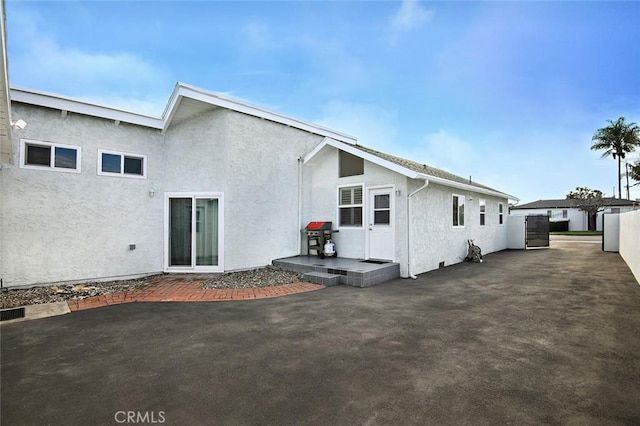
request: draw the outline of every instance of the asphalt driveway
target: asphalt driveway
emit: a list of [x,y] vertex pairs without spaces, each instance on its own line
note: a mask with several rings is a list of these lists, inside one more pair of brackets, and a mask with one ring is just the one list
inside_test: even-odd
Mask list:
[[463,264],[422,275],[416,280],[399,280],[371,288],[337,287],[275,299],[217,303],[136,303],[89,310],[56,317],[1,326],[1,424],[31,424],[72,425],[133,423],[196,424],[524,424],[555,423],[588,424],[640,424],[640,287],[618,254],[600,252],[600,245],[554,241],[549,250],[509,251],[486,256],[484,264]]

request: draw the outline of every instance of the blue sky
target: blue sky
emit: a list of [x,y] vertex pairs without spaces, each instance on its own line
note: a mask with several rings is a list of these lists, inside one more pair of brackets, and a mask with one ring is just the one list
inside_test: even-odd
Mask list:
[[[589,149],[594,131],[620,116],[640,124],[640,2],[428,2],[406,1],[344,2],[180,2],[39,2],[6,1],[11,85],[48,91],[157,115],[161,113],[177,80],[246,100],[255,104],[357,136],[361,144],[438,167],[520,197],[522,203],[545,198],[562,198],[577,185],[600,189],[610,196],[616,183],[616,162]],[[640,187],[634,187],[630,197],[640,199]]]

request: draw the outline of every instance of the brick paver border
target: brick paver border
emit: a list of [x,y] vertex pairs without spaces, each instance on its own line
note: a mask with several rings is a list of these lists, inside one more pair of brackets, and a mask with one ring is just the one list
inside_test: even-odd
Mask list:
[[148,287],[124,292],[112,293],[75,300],[67,300],[68,305],[71,311],[83,310],[124,303],[143,302],[211,302],[249,300],[271,298],[318,290],[326,286],[303,282],[299,282],[269,287],[238,289],[202,289],[202,281],[187,281],[175,278],[171,279],[165,276],[159,279],[159,283]]

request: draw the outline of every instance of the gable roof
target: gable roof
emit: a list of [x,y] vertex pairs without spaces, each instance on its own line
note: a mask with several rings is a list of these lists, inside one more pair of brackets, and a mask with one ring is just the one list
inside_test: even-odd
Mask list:
[[324,141],[313,150],[304,158],[304,163],[312,163],[315,156],[328,146],[344,151],[368,161],[398,173],[412,179],[416,179],[427,180],[442,185],[459,189],[466,190],[499,197],[515,201],[520,201],[517,197],[501,192],[497,190],[453,174],[446,171],[413,161],[381,152],[361,145],[353,144],[346,144],[326,137]]
[[349,143],[355,143],[357,139],[349,135],[256,106],[240,100],[183,83],[177,82],[162,115],[158,116],[143,114],[79,99],[35,90],[15,87],[10,90],[11,101],[18,102],[106,119],[113,120],[117,123],[123,122],[166,131],[172,124],[188,117],[213,108],[223,108],[271,121],[315,134]]
[[[530,209],[578,208],[574,199],[549,199],[547,200],[539,200],[521,205],[513,206],[511,210]],[[603,198],[604,206],[610,207],[623,206],[633,206],[638,204],[638,202],[626,199],[608,198]]]

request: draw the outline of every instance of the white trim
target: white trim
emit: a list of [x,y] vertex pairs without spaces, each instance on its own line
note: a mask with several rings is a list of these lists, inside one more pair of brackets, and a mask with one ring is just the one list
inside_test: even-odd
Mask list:
[[377,156],[363,151],[356,147],[327,137],[323,141],[304,157],[304,164],[311,163],[314,157],[323,149],[328,146],[348,152],[363,159],[395,172],[412,179],[427,180],[431,182],[452,188],[488,195],[515,201],[520,201],[517,197],[505,193],[476,186],[457,182],[442,178],[422,173],[416,172],[410,169]]
[[[466,206],[466,197],[467,196],[455,193],[452,193],[451,201],[452,201],[450,205],[452,209],[450,218],[453,220],[453,199],[454,197],[458,197],[458,213],[457,217],[458,221],[458,225],[452,224],[452,228],[457,229],[465,228],[466,224],[466,208],[463,207]],[[462,214],[463,223],[464,224],[460,225],[460,201],[462,200],[463,211]]]
[[[98,149],[97,171],[97,175],[104,176],[119,177],[139,179],[147,179],[147,156],[142,154],[128,153],[117,151]],[[117,155],[121,157],[120,166],[120,172],[106,172],[102,171],[102,154]],[[137,158],[142,159],[142,175],[131,174],[129,173],[124,173],[124,157]]]
[[10,91],[11,95],[11,101],[19,102],[34,105],[91,116],[149,127],[157,129],[162,129],[164,121],[160,118],[128,111],[121,109],[102,105],[92,102],[36,90],[12,87]]
[[15,87],[10,89],[10,96],[12,101],[18,102],[112,120],[116,123],[128,123],[166,131],[170,126],[183,98],[186,98],[264,119],[322,136],[329,137],[348,143],[354,143],[358,140],[352,136],[292,117],[265,109],[264,108],[180,82],[177,82],[161,117],[142,114],[118,108],[103,105],[75,98],[29,89]]
[[[364,229],[365,225],[366,214],[365,209],[366,207],[365,192],[367,189],[364,183],[355,183],[351,184],[345,184],[337,185],[337,201],[336,205],[337,207],[336,212],[337,216],[336,221],[338,231],[339,230],[359,230]],[[362,207],[362,226],[340,226],[340,207]],[[362,188],[362,204],[360,205],[356,204],[352,205],[341,205],[341,200],[340,193],[341,189],[346,188],[358,187],[358,186]]]
[[[369,206],[367,209],[367,223],[371,225],[373,221],[370,216],[373,206],[370,199],[372,191],[385,190],[390,190],[390,225],[392,229],[393,253],[392,259],[379,259],[382,260],[390,260],[395,263],[397,256],[395,242],[396,244],[396,222],[395,191],[395,183],[390,185],[379,185],[367,187],[367,205]],[[368,232],[365,232],[365,259],[371,259],[370,252],[370,232],[369,225],[365,225]]]
[[[81,166],[82,160],[81,151],[81,147],[77,146],[57,143],[37,140],[29,139],[20,139],[20,150],[19,167],[25,169],[57,172],[70,173],[74,173],[78,174],[81,173]],[[39,165],[32,165],[26,164],[26,145],[34,145],[47,146],[51,148],[50,161],[49,166]],[[76,169],[59,167],[55,167],[55,148],[58,148],[72,149],[76,151]]]
[[[164,255],[163,272],[189,273],[224,272],[224,192],[164,192],[164,224],[163,228],[164,238]],[[194,265],[196,256],[192,256],[192,266],[188,267],[183,267],[169,266],[169,202],[170,198],[191,198],[194,204],[196,199],[201,198],[216,198],[218,201],[218,265],[210,266],[198,266]],[[196,209],[192,207],[192,226],[196,224],[195,215]],[[195,243],[196,239],[192,237],[192,254],[195,253]],[[195,236],[194,231],[191,236]]]

